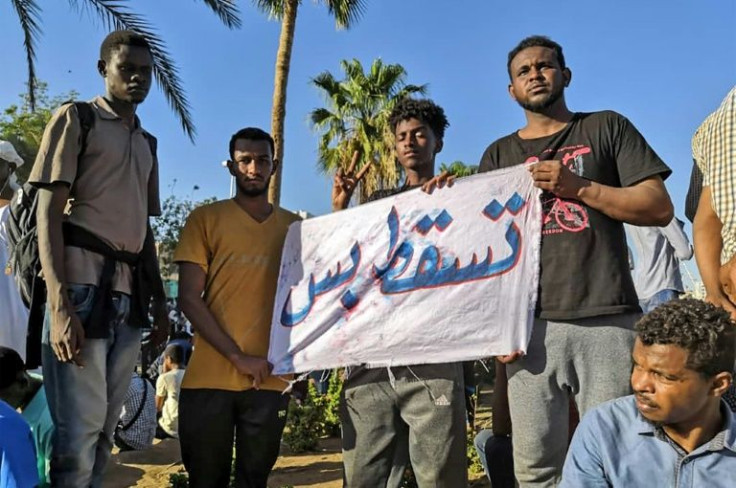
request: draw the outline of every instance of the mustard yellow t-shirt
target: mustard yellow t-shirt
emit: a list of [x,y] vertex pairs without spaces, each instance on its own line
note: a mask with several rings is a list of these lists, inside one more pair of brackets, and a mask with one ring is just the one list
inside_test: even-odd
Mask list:
[[[233,200],[226,200],[196,208],[188,218],[174,256],[175,261],[196,263],[206,272],[204,298],[207,306],[226,333],[232,338],[245,354],[267,358],[270,336],[271,322],[283,245],[289,224],[300,219],[297,215],[277,207],[265,221],[260,223],[255,220]],[[201,337],[195,334],[193,352],[182,383],[182,388],[241,391],[253,387],[250,378],[237,372],[233,364]],[[262,389],[282,391],[287,385],[286,380],[272,376],[261,385]]]

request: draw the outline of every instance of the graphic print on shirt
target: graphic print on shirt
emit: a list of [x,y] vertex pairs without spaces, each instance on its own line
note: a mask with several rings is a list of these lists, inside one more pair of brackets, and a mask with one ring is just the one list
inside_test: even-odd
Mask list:
[[[580,232],[590,227],[588,213],[584,205],[577,201],[560,198],[545,190],[542,195],[543,225],[542,233],[546,235],[568,232]],[[563,147],[559,149],[546,149],[541,160],[538,156],[529,157],[524,164],[532,164],[544,160],[560,160],[565,167],[578,176],[584,176],[584,155],[591,153],[591,147],[582,145],[575,145]]]

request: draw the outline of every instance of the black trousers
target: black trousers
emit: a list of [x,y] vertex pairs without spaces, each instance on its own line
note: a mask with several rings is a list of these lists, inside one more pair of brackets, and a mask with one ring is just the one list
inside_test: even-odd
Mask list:
[[194,488],[225,488],[229,486],[234,441],[235,449],[235,487],[240,488],[266,488],[268,477],[278,457],[281,437],[285,425],[289,396],[276,391],[262,390],[250,390],[238,392],[212,389],[181,389],[179,401],[179,434],[183,463],[189,475],[189,487]]

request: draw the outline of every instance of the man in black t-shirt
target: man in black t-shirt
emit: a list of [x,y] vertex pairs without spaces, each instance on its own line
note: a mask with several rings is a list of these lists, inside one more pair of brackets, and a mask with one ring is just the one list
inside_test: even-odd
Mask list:
[[[462,362],[371,369],[364,367],[351,368],[343,386],[341,405],[344,475],[345,486],[349,488],[397,488],[401,485],[406,464],[410,461],[419,488],[458,488],[467,485],[467,467],[465,437],[466,414]],[[434,177],[435,156],[442,148],[444,131],[448,124],[443,109],[429,100],[404,99],[392,110],[389,123],[394,134],[397,158],[406,175],[405,183],[398,188],[378,190],[369,197],[369,201],[385,198],[422,185]],[[339,170],[335,177],[332,195],[333,211],[346,208],[355,188],[369,167],[367,162],[356,174],[355,170],[359,156],[356,152],[346,174]]]
[[574,113],[567,108],[563,92],[571,80],[571,72],[565,65],[561,46],[547,38],[536,35],[523,40],[508,55],[509,94],[524,110],[528,125],[490,145],[481,157],[480,172],[526,163],[537,187],[544,190],[540,288],[537,315],[526,357],[517,353],[498,359],[507,364],[508,390],[513,433],[515,475],[521,486],[555,486],[560,480],[568,439],[568,401],[573,397],[581,415],[598,404],[629,393],[630,353],[634,339],[633,325],[641,313],[629,268],[623,222],[647,226],[664,226],[673,218],[673,208],[662,180],[671,172],[630,122],[616,112]]

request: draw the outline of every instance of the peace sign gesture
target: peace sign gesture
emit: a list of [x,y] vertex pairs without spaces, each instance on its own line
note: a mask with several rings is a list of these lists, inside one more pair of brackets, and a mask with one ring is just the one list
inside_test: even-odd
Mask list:
[[360,151],[356,150],[353,154],[351,163],[346,172],[341,168],[338,169],[333,180],[332,199],[332,205],[333,211],[346,209],[355,189],[364,176],[374,161],[370,160],[363,165],[357,173],[355,172],[356,166],[360,158]]

